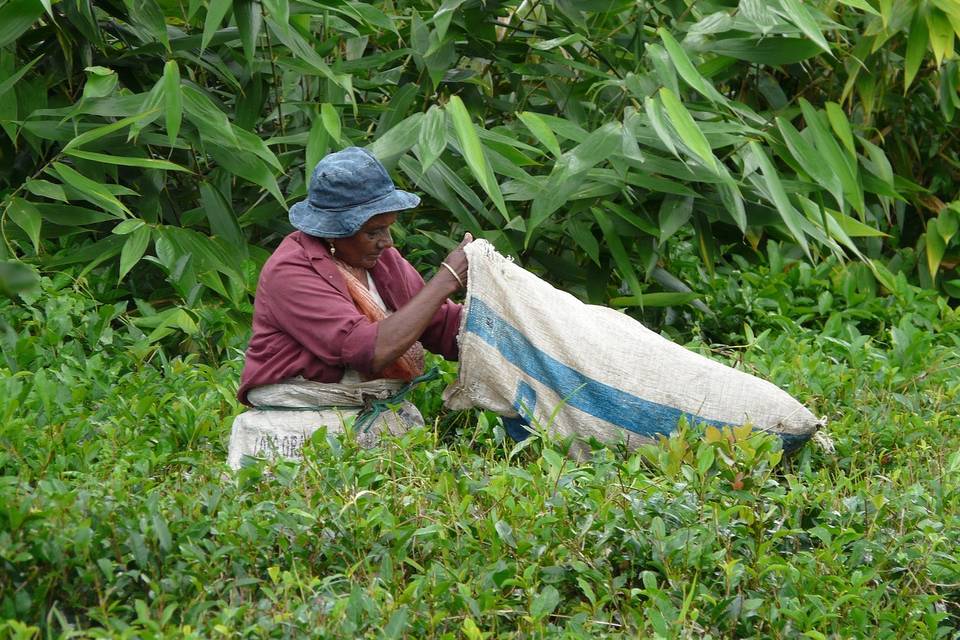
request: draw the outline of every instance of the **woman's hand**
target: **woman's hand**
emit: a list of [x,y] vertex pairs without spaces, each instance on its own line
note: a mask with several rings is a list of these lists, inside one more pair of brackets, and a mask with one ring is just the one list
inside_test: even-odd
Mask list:
[[472,235],[468,231],[458,246],[448,254],[438,269],[435,278],[446,278],[452,288],[451,294],[463,288],[466,288],[468,275],[468,262],[464,250],[465,245],[473,241]]
[[373,372],[380,372],[404,353],[423,333],[435,313],[446,301],[449,296],[461,289],[461,284],[454,275],[454,271],[465,286],[467,281],[467,271],[468,263],[463,247],[474,240],[470,233],[466,233],[460,245],[449,254],[443,262],[449,265],[449,269],[441,264],[433,278],[405,305],[392,314],[380,321],[374,351],[372,366]]

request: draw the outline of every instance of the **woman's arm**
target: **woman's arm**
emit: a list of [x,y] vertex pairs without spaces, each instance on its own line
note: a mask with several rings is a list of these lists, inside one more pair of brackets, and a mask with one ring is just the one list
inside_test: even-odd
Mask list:
[[[407,351],[413,343],[417,341],[429,325],[434,315],[447,298],[461,288],[460,284],[449,270],[441,266],[431,280],[401,308],[378,323],[378,330],[371,369],[375,372],[380,372]],[[468,232],[458,247],[443,260],[456,271],[465,286],[467,279],[467,261],[463,247],[474,239]]]

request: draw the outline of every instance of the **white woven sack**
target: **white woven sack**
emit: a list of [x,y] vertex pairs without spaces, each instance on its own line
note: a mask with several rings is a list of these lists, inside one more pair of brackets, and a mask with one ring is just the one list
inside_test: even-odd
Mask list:
[[[386,399],[395,394],[404,383],[397,380],[376,380],[354,384],[325,384],[297,378],[284,383],[253,388],[248,394],[248,399],[255,407],[234,418],[228,450],[228,465],[234,469],[240,468],[245,457],[273,459],[279,457],[292,460],[302,460],[302,447],[315,431],[324,425],[330,433],[342,433],[344,422],[359,415],[368,401]],[[402,402],[395,411],[383,412],[367,427],[356,434],[357,442],[365,448],[376,446],[384,432],[399,436],[414,426],[422,426],[424,422],[419,410],[410,402]],[[318,407],[318,410],[304,410],[304,407]]]
[[787,448],[805,442],[821,422],[799,402],[773,384],[704,357],[666,339],[626,315],[611,309],[585,304],[569,294],[562,292],[498,254],[490,243],[479,240],[465,246],[469,263],[467,300],[459,338],[460,362],[459,379],[444,391],[445,404],[454,410],[478,406],[508,417],[522,417],[564,437],[593,438],[606,442],[624,441],[631,448],[675,430],[682,415],[691,424],[707,423],[716,426],[745,424],[781,435]]

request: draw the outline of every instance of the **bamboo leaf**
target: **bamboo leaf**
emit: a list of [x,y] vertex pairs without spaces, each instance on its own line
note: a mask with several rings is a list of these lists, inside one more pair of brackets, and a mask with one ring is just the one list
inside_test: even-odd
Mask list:
[[670,237],[686,224],[691,218],[693,210],[693,197],[676,197],[668,196],[663,199],[659,212],[659,237],[658,242],[661,245]]
[[207,216],[212,234],[224,239],[228,244],[244,254],[247,250],[247,244],[236,218],[229,204],[220,192],[210,182],[202,182],[200,186],[201,205]]
[[904,95],[912,83],[920,67],[929,42],[929,35],[922,6],[915,10],[907,41],[904,68]]
[[329,145],[329,135],[320,117],[315,115],[308,135],[306,149],[305,178],[305,183],[309,184],[315,167],[326,153]]
[[671,154],[675,156],[678,160],[682,159],[673,141],[673,137],[670,131],[660,103],[654,98],[650,97],[645,99],[644,104],[644,108],[652,127],[660,140]]
[[827,102],[825,108],[829,121],[833,130],[852,156],[856,156],[856,148],[854,142],[854,137],[848,120],[840,105],[834,102]]
[[234,0],[233,6],[235,19],[248,66],[253,64],[256,51],[256,44],[262,24],[262,14],[259,2],[252,0]]
[[865,205],[863,193],[859,183],[857,166],[849,155],[844,152],[823,122],[820,115],[809,102],[801,97],[800,104],[804,118],[812,132],[821,161],[826,163],[826,169],[838,178],[842,187],[845,199],[849,201],[857,211],[863,214]]
[[32,244],[35,252],[39,252],[39,238],[42,222],[42,217],[36,206],[32,203],[19,197],[15,197],[9,202],[6,213],[15,224],[26,233]]
[[132,218],[130,219],[126,219],[117,224],[112,230],[112,233],[116,235],[126,235],[147,224],[142,220],[138,218]]
[[452,96],[445,108],[450,116],[468,166],[480,185],[491,199],[506,221],[510,220],[503,197],[492,170],[484,154],[482,145],[467,110],[459,96]]
[[445,149],[447,144],[446,129],[446,113],[436,105],[432,105],[422,120],[418,136],[418,145],[422,170],[427,171],[433,163],[438,159]]
[[122,281],[124,277],[143,256],[151,238],[151,227],[142,225],[128,235],[121,249],[118,282]]
[[[930,44],[938,67],[945,58],[949,59],[953,57],[954,29],[946,15],[938,9],[930,8],[926,15],[926,19]],[[960,6],[954,10],[960,13]]]
[[789,20],[795,24],[805,35],[821,49],[825,52],[832,55],[830,47],[815,20],[808,9],[798,0],[779,0],[779,3]]
[[728,100],[713,87],[699,72],[693,64],[681,46],[666,28],[660,27],[658,33],[680,77],[691,87],[706,98],[719,104],[726,104]]
[[238,140],[225,113],[217,107],[214,103],[205,93],[188,83],[180,86],[184,110],[188,118],[197,128],[202,138],[222,146],[239,147]]
[[621,275],[627,283],[634,295],[642,299],[644,293],[633,265],[620,237],[617,233],[613,223],[605,212],[595,206],[590,209],[601,228],[608,248]]
[[130,125],[158,110],[158,108],[149,111],[125,118],[113,123],[96,128],[81,134],[70,140],[63,148],[64,151],[78,147],[101,138]]
[[550,151],[555,157],[559,157],[562,152],[558,140],[549,126],[539,115],[533,112],[521,112],[516,115],[521,121],[540,143]]
[[890,237],[885,233],[838,211],[827,209],[829,214],[845,234],[853,238],[858,237]]
[[44,56],[40,55],[35,58],[25,65],[2,82],[0,82],[0,99]]
[[370,144],[366,148],[385,165],[390,164],[390,160],[398,157],[407,152],[417,141],[420,128],[420,123],[425,114],[417,112],[397,124]]
[[655,292],[651,293],[645,293],[639,296],[635,296],[617,297],[610,299],[609,304],[613,307],[649,307],[654,308],[676,306],[687,304],[701,298],[701,294],[694,293],[668,292]]
[[935,230],[928,228],[928,232],[921,236],[921,240],[924,244],[927,260],[927,264],[931,277],[935,279],[941,263],[946,251],[946,245],[941,237]]
[[164,160],[136,157],[113,156],[106,154],[83,151],[75,149],[71,149],[64,152],[66,155],[92,161],[97,162],[120,166],[131,166],[152,169],[180,171],[190,173],[189,169],[175,163]]
[[668,117],[674,128],[684,143],[696,156],[700,158],[711,171],[718,172],[717,161],[706,138],[680,100],[669,89],[661,88],[659,93]]
[[325,128],[333,140],[335,144],[339,144],[341,137],[341,124],[339,115],[335,107],[329,103],[322,103],[320,110],[321,119]]
[[36,20],[44,11],[43,5],[35,0],[12,0],[0,7],[0,49],[14,42],[33,25]]
[[860,9],[880,18],[882,14],[876,9],[866,0],[839,0],[840,3],[851,7]]
[[704,46],[705,50],[716,54],[765,65],[784,65],[797,63],[817,55],[821,50],[818,45],[805,38],[770,38],[759,40],[748,38],[726,38],[713,41]]
[[793,206],[782,184],[778,173],[764,150],[756,141],[750,141],[749,147],[760,170],[768,190],[778,212],[794,238],[803,249],[806,254],[810,257],[809,247],[802,228],[801,216]]
[[232,0],[210,0],[207,6],[207,13],[205,18],[200,50],[202,54],[220,25],[232,5]]
[[180,128],[182,120],[182,105],[179,68],[175,60],[169,60],[165,63],[163,78],[163,92],[165,103],[165,124],[168,137],[171,145],[175,144]]
[[269,192],[285,210],[286,203],[275,178],[268,165],[260,158],[255,155],[240,153],[210,144],[208,148],[211,155],[221,166],[231,173],[260,186]]
[[56,172],[64,182],[78,191],[95,204],[121,217],[132,214],[128,208],[124,205],[102,185],[85,177],[72,168],[59,162],[54,162],[52,166]]

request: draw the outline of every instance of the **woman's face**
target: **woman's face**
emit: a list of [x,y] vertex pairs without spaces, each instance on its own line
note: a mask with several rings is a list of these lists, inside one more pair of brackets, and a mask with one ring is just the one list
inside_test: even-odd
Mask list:
[[349,237],[334,239],[330,241],[336,250],[335,256],[351,266],[370,269],[375,266],[383,251],[393,246],[393,242],[390,227],[395,222],[397,215],[394,211],[374,216],[367,221],[355,235]]

